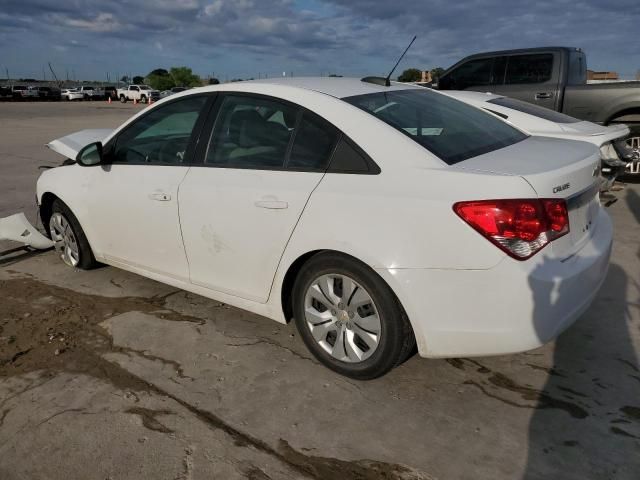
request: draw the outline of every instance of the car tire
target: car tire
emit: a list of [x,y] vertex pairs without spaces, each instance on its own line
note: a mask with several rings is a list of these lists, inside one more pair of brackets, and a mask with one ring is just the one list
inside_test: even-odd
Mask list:
[[140,102],[144,104],[146,104],[148,101],[146,96],[144,95],[142,95],[140,99]]
[[314,255],[303,265],[295,281],[292,294],[294,319],[297,328],[304,342],[310,351],[321,363],[341,375],[360,380],[374,379],[383,375],[407,359],[415,350],[415,338],[408,318],[397,298],[385,281],[372,269],[352,257],[331,252]]
[[127,102],[127,98],[123,95],[121,95],[120,98],[120,102],[124,104],[125,103]]
[[80,269],[87,270],[94,268],[98,265],[88,241],[76,217],[66,205],[60,200],[56,199],[52,204],[51,215],[49,219],[48,229],[50,237],[55,242],[55,249],[64,263],[72,267]]

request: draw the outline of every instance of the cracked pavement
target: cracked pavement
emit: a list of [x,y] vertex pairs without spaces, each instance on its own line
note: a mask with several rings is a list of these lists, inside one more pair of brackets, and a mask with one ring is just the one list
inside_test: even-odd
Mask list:
[[[635,479],[640,468],[640,250],[640,185],[632,184],[613,194],[618,201],[610,206],[616,229],[612,263],[607,280],[593,306],[574,326],[549,345],[525,354],[489,358],[430,360],[414,357],[381,379],[365,383],[342,378],[322,367],[310,356],[294,328],[108,266],[84,273],[66,267],[51,253],[0,253],[0,478],[4,480],[85,478],[112,479],[329,479],[425,479],[598,478]],[[0,142],[0,217],[21,210],[34,219],[33,198],[38,164],[56,164],[58,157],[41,146],[46,141],[89,125],[97,128],[115,126],[136,110],[132,106],[108,108],[98,103],[63,104],[2,104]],[[0,252],[11,251],[16,244],[0,243]],[[51,121],[57,114],[65,117],[63,124]]]

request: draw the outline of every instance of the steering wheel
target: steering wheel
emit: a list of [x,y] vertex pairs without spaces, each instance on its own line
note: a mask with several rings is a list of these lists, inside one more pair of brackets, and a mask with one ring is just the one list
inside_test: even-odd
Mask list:
[[170,138],[159,147],[158,156],[159,163],[173,164],[178,163],[182,163],[184,160],[184,156],[188,140],[187,138]]

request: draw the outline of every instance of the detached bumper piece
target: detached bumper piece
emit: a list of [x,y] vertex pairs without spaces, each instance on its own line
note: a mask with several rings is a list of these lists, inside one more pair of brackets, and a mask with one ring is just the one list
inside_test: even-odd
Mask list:
[[35,249],[47,249],[54,246],[54,242],[42,235],[36,228],[31,225],[23,213],[19,213],[5,218],[0,218],[0,240],[9,240],[22,243]]

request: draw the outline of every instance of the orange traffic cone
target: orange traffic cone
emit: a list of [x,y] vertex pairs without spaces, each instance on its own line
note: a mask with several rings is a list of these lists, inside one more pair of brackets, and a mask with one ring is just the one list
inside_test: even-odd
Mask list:
[[134,98],[133,103],[135,106],[137,103],[137,99]]
[[112,101],[111,96],[109,96],[107,101],[109,105],[110,104],[112,103]]
[[148,100],[148,105],[151,105],[153,102],[152,98],[150,96]]

